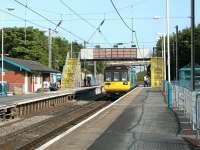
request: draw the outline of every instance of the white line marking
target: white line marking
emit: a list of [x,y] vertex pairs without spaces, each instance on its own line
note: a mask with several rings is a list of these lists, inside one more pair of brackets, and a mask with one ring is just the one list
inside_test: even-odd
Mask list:
[[96,113],[85,120],[74,126],[68,130],[64,132],[56,137],[52,139],[35,150],[43,150],[47,148],[54,143],[70,133],[75,130],[81,126],[94,118],[104,111],[106,110],[121,100],[125,97],[130,93],[136,90],[137,88],[136,86],[136,88],[132,90],[123,96],[119,98],[119,99],[107,106],[102,109]]

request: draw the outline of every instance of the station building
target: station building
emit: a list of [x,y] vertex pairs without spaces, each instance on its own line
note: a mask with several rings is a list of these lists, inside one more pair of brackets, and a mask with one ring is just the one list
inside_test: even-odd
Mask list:
[[[22,94],[33,93],[37,91],[39,89],[43,87],[43,82],[46,81],[51,82],[53,79],[55,74],[60,73],[60,72],[51,68],[49,68],[46,66],[38,62],[29,60],[20,59],[8,57],[4,57],[3,62],[3,67],[4,73],[3,71],[4,80],[3,80],[8,86],[8,92],[16,94]],[[2,61],[0,61],[0,68],[2,71]],[[0,81],[1,83],[1,79]]]
[[[179,85],[186,88],[191,89],[192,85],[191,84],[191,65],[189,64],[179,69]],[[200,66],[199,64],[195,64],[194,71],[195,87],[196,90],[200,91]]]

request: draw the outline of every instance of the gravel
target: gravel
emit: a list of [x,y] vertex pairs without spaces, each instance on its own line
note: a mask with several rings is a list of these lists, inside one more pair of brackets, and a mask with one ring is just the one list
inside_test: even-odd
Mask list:
[[8,126],[6,126],[0,127],[0,137],[7,135],[13,132],[15,132],[19,130],[29,126],[36,123],[40,122],[53,116],[51,115],[44,115],[42,116],[34,116],[30,118],[25,119],[22,121],[17,122],[12,124]]
[[88,101],[84,101],[80,100],[81,101],[74,101],[76,100],[69,102],[69,105],[59,107],[52,110],[48,112],[38,113],[37,115],[27,118],[17,118],[0,122],[0,137],[2,137],[27,127],[40,122],[50,118],[63,112],[64,111],[70,111],[71,108],[76,105],[83,105],[87,103],[88,103]]

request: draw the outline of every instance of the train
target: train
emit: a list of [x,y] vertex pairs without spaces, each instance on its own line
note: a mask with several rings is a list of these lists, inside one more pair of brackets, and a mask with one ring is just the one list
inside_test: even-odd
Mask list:
[[106,94],[108,95],[112,95],[123,94],[129,91],[135,87],[137,86],[136,81],[136,70],[134,66],[118,65],[113,65],[111,66],[107,66],[104,71],[104,89]]

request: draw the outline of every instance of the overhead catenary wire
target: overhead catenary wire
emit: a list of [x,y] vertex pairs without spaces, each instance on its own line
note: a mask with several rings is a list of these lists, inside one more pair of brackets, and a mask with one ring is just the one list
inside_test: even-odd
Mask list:
[[[78,14],[81,15],[83,16],[84,15],[102,15],[106,14],[104,15],[115,13],[115,11],[107,11],[105,12],[97,12],[83,13],[79,14],[81,13]],[[54,11],[43,9],[38,9],[40,10],[47,13],[59,15],[62,14],[59,12]],[[118,10],[122,11],[123,10],[127,10],[127,8],[129,8],[133,7],[133,4],[128,4],[128,5],[118,8]],[[148,1],[146,0],[141,0],[136,2],[135,1],[134,6],[142,4],[142,3]],[[62,13],[63,15],[74,15],[72,14],[68,14]]]
[[115,5],[112,0],[110,0],[112,5],[120,18],[124,24],[131,32],[135,32],[136,31],[132,30],[132,28],[128,26],[128,25],[123,18],[117,9]]
[[100,27],[104,24],[105,20],[106,19],[104,19],[95,30],[91,35],[88,40],[88,42],[91,40],[98,30],[99,33],[100,31],[101,33]]
[[82,20],[87,23],[87,24],[93,28],[97,28],[87,20],[80,15],[68,5],[62,0],[59,1],[72,12]]
[[130,31],[135,33],[135,35],[137,47],[138,48],[141,55],[142,56],[139,46],[138,40],[137,37],[136,31],[134,30],[130,27],[129,26],[124,20],[123,18],[116,7],[112,0],[110,0],[112,5],[120,18],[124,24]]
[[[91,27],[95,29],[95,31],[99,30],[98,34],[99,33],[100,33],[106,42],[110,43],[106,37],[100,30],[100,26],[96,28],[96,26],[91,23],[86,19],[80,15],[68,5],[62,0],[60,0],[61,3],[73,13],[83,21],[86,23]],[[93,35],[97,32],[95,32],[91,35]],[[111,44],[108,45],[113,46]],[[105,17],[104,20],[105,22]],[[90,41],[85,41],[88,42]]]
[[[108,11],[106,12],[94,12],[84,13],[80,13],[78,14],[83,16],[84,14],[85,16],[88,15],[101,15],[114,13],[116,11]],[[43,9],[42,9],[35,8],[35,9],[51,14],[58,15],[62,14],[59,12],[54,11]],[[132,6],[133,5],[129,5],[119,8],[119,10],[124,10]],[[75,15],[72,13],[62,13],[64,15]]]
[[[138,20],[152,20],[152,17],[124,17],[124,20],[133,20],[131,19]],[[178,16],[173,16],[175,17],[170,17],[171,20],[184,19],[190,19],[190,17]],[[78,21],[81,19],[77,18],[72,18],[74,19],[61,19],[63,22],[74,21]],[[107,16],[106,21],[117,21],[122,19],[116,18],[108,18]],[[102,18],[86,18],[84,19],[91,20],[102,20]],[[41,21],[45,21],[47,20],[39,19],[30,19],[33,21],[38,21],[43,22]],[[54,21],[59,21],[61,20],[56,18],[52,18],[49,20]],[[15,21],[17,20],[13,20],[9,19],[9,20],[6,21]]]
[[[11,13],[7,11],[6,10],[0,9],[0,11],[14,17],[20,20],[25,21],[25,19],[21,17]],[[48,28],[39,24],[38,24],[26,19],[26,23],[27,22],[33,25],[34,25],[43,29],[48,29]]]
[[[14,0],[15,2],[22,6],[26,8],[37,15],[44,19],[50,23],[56,26],[57,26],[57,24],[45,16],[36,11],[30,7],[29,7],[26,5],[17,0]],[[61,26],[59,26],[59,28],[68,33],[69,33],[75,37],[83,41],[85,41],[85,40],[76,34],[68,30]]]

